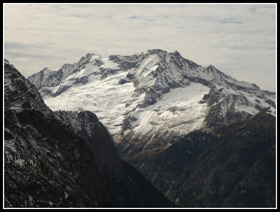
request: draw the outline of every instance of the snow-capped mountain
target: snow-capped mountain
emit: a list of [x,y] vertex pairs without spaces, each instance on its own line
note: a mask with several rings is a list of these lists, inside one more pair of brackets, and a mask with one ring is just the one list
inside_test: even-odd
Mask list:
[[77,63],[64,65],[57,71],[51,71],[46,68],[28,78],[39,90],[46,104],[53,110],[68,110],[77,111],[86,110],[93,111],[109,130],[123,155],[131,155],[144,150],[162,145],[168,147],[171,141],[197,129],[205,128],[209,129],[222,123],[255,114],[263,108],[270,107],[272,114],[276,115],[275,93],[261,90],[257,85],[237,80],[218,70],[213,66],[204,67],[182,57],[178,51],[170,53],[157,49],[129,56],[112,55],[106,58],[93,54],[88,54]]

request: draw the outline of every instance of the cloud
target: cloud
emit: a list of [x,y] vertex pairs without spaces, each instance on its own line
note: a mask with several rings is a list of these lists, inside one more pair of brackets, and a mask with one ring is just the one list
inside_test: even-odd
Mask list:
[[219,21],[223,24],[233,23],[234,24],[239,24],[243,23],[239,20],[235,18],[231,17],[226,19],[222,19]]
[[[220,68],[220,70],[238,79],[251,82],[251,80],[262,88],[275,91],[274,81],[275,77],[276,31],[276,4],[271,4],[4,4],[4,32],[5,50],[4,54],[13,58],[7,58],[19,65],[18,67],[26,77],[46,66],[57,71],[64,63],[73,63],[78,61],[80,57],[91,51],[106,57],[112,54],[120,54],[127,55],[141,52],[154,48],[158,48],[170,51],[178,50],[183,56],[205,66],[212,64]],[[250,77],[265,72],[269,80],[264,81],[260,78]],[[29,66],[28,62],[34,64]]]
[[[17,52],[10,52],[8,51],[7,53],[8,57],[17,58],[35,58],[33,59],[42,58],[46,58],[46,56],[45,55],[41,55],[29,53]],[[47,57],[50,58],[50,56]]]

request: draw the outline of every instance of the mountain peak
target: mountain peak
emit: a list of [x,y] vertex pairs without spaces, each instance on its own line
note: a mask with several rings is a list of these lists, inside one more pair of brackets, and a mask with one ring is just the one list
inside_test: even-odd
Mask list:
[[95,55],[94,53],[88,53],[87,52],[86,57],[89,57]]
[[90,58],[96,54],[92,53],[88,53],[84,56],[82,56],[78,63],[82,63],[86,61],[92,59]]
[[206,68],[211,69],[216,69],[215,66],[211,65],[210,65]]
[[132,143],[133,139],[143,139],[141,148],[149,148],[150,145],[154,145],[153,140],[157,139],[164,143],[170,136],[185,134],[203,127],[210,127],[214,124],[220,124],[238,118],[256,114],[261,108],[272,106],[272,113],[275,113],[275,95],[262,91],[250,83],[239,81],[220,71],[213,66],[203,67],[181,56],[178,50],[170,53],[160,49],[151,49],[144,53],[127,56],[112,55],[107,58],[103,58],[94,54],[88,54],[66,72],[59,75],[54,73],[46,79],[38,77],[33,79],[29,78],[39,89],[48,106],[55,110],[70,110],[77,111],[82,109],[95,112],[114,137],[117,142],[126,139],[128,143]]
[[177,56],[181,56],[181,54],[176,50],[171,54],[173,54]]
[[10,64],[9,60],[8,60],[4,58],[4,65],[9,65],[11,67],[15,68],[13,64]]
[[43,70],[42,68],[42,72],[47,73],[51,72],[53,71],[48,68],[46,66]]
[[161,49],[149,49],[147,52],[147,53],[152,54],[158,54],[162,53],[166,53],[168,52]]
[[21,74],[14,66],[10,64],[6,64],[5,67],[5,84],[5,107],[12,110],[19,111],[26,109],[44,110],[46,113],[50,113],[50,111],[41,98],[41,96],[33,84],[26,80]]

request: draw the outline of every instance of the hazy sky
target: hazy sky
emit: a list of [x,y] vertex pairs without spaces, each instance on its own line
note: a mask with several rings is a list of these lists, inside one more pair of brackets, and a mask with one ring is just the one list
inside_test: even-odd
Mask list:
[[176,50],[180,52],[182,56],[203,66],[213,65],[223,72],[239,80],[255,83],[262,89],[276,91],[276,4],[119,4],[13,4],[4,4],[4,56],[26,77],[47,67],[53,70],[57,70],[65,63],[74,63],[87,53],[95,53],[105,57],[112,54],[129,55],[156,48],[172,52]]

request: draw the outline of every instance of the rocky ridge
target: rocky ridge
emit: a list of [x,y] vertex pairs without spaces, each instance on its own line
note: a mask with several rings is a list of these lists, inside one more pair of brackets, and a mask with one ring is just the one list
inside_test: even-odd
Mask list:
[[140,172],[130,165],[122,160],[116,149],[112,138],[108,131],[92,112],[86,111],[77,112],[65,111],[56,111],[55,113],[57,117],[70,126],[76,133],[82,137],[89,147],[95,158],[97,168],[112,198],[118,207],[174,207],[175,205],[165,197],[147,180],[140,174]]
[[5,77],[4,81],[5,87],[5,105],[4,148],[4,187],[5,207],[10,208],[65,207],[167,207],[175,206],[156,189],[135,169],[121,160],[115,148],[110,135],[104,126],[100,123],[95,114],[88,112],[77,113],[73,112],[59,112],[53,113],[45,104],[36,88],[20,74],[15,67],[5,60]]
[[[275,115],[275,93],[262,90],[255,84],[239,81],[220,71],[213,66],[204,67],[184,58],[176,51],[171,53],[158,49],[153,49],[142,53],[128,56],[112,55],[106,58],[93,54],[88,54],[64,72],[62,70],[64,66],[57,71],[46,74],[45,78],[41,79],[39,73],[30,76],[28,80],[37,86],[47,105],[54,110],[65,109],[75,111],[80,111],[84,110],[93,111],[109,130],[113,137],[121,154],[125,156],[131,155],[157,147],[166,147],[170,145],[170,141],[177,137],[179,138],[197,129],[210,129],[226,122],[253,115],[267,107],[271,107],[271,113]],[[56,77],[60,73],[61,77]]]
[[5,77],[4,81],[5,89],[4,103],[5,107],[4,131],[5,146],[4,153],[4,187],[5,207],[95,207],[113,206],[114,204],[97,170],[94,158],[84,141],[69,128],[57,119],[53,113],[44,103],[35,87],[28,81],[5,59]]

